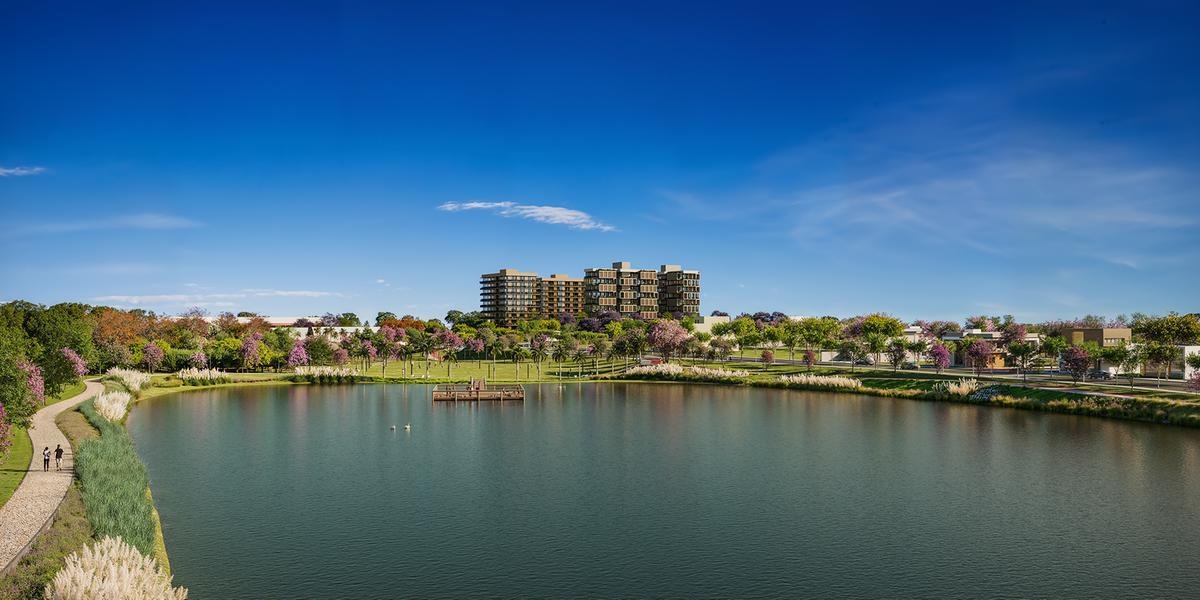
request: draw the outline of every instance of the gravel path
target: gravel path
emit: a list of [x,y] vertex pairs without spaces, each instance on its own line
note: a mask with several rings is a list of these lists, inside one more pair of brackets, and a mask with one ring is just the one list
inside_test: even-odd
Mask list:
[[[73,451],[65,435],[58,429],[55,420],[59,414],[100,393],[104,388],[103,384],[89,380],[83,393],[48,406],[38,411],[28,432],[32,441],[33,453],[29,471],[13,495],[0,510],[0,569],[15,561],[56,510],[64,497],[73,479]],[[56,471],[54,466],[53,451],[60,443],[64,449],[62,471]],[[45,447],[51,448],[52,458],[49,472],[43,472],[42,452]]]

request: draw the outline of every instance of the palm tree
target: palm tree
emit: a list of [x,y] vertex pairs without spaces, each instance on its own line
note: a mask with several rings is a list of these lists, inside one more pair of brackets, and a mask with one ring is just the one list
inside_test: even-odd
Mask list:
[[414,330],[408,338],[409,345],[406,347],[414,353],[420,354],[424,363],[424,378],[428,379],[429,369],[429,353],[436,347],[436,342],[433,336],[426,332]]
[[573,354],[577,343],[574,337],[570,336],[563,336],[557,343],[554,348],[552,354],[552,360],[560,365],[560,370],[562,364],[568,361]]

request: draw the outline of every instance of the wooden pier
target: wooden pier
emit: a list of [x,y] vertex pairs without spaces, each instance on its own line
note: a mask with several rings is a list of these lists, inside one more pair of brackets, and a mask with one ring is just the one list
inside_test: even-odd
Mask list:
[[525,395],[523,387],[518,384],[487,384],[484,379],[474,380],[469,384],[439,384],[434,387],[431,398],[435,401],[524,401]]

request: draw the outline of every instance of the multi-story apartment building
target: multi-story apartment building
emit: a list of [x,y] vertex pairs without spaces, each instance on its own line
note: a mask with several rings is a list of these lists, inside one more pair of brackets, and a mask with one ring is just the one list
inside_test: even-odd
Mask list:
[[632,269],[629,262],[615,262],[608,268],[603,267],[586,269],[584,278],[586,294],[585,305],[586,312],[593,314],[609,311],[616,311],[624,317],[653,318],[659,315],[658,292],[658,273],[651,269]]
[[571,278],[564,274],[553,274],[549,277],[540,279],[539,307],[544,318],[556,318],[564,314],[576,315],[585,312],[585,281],[581,278]]
[[490,320],[502,325],[512,325],[519,321],[541,318],[540,301],[541,293],[539,276],[535,273],[523,272],[513,269],[500,269],[497,273],[481,274],[481,310]]
[[678,265],[662,265],[658,274],[658,294],[659,312],[667,314],[685,316],[698,316],[700,311],[700,271],[684,270]]
[[598,313],[615,311],[627,318],[654,318],[664,313],[686,316],[698,316],[700,306],[700,275],[698,271],[683,270],[679,265],[662,265],[661,270],[631,268],[630,262],[614,262],[612,266],[586,269],[584,278],[573,278],[561,273],[542,278],[536,273],[507,269],[481,276],[481,312],[489,319],[501,325],[510,326],[520,321],[534,319],[557,318],[563,314]]
[[584,312],[584,280],[560,274],[554,274],[547,278],[539,277],[537,273],[523,272],[513,269],[502,269],[495,273],[483,274],[480,281],[481,291],[481,312],[489,319],[501,325],[510,326],[520,321],[558,317],[564,313],[577,314]]

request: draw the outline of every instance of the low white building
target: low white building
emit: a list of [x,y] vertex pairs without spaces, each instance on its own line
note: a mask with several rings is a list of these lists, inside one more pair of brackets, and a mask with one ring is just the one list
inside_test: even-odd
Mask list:
[[711,335],[713,326],[720,324],[731,322],[731,317],[727,316],[702,316],[696,318],[694,322],[694,333],[705,333]]

